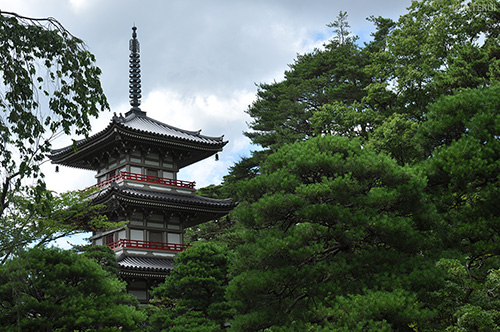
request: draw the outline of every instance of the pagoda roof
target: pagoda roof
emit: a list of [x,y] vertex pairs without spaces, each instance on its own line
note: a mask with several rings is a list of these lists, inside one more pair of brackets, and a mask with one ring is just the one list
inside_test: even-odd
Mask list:
[[167,209],[197,214],[190,221],[185,223],[185,227],[190,227],[228,214],[236,205],[231,198],[223,199],[219,199],[211,198],[189,194],[180,194],[163,191],[153,190],[123,186],[114,184],[97,193],[93,199],[96,204],[104,204],[116,200],[126,205],[141,206],[146,206],[152,208]]
[[223,136],[217,137],[212,137],[201,135],[201,130],[197,131],[189,131],[177,128],[146,116],[139,113],[135,113],[129,112],[124,118],[120,113],[120,116],[114,116],[112,120],[120,124],[124,128],[131,130],[137,133],[166,137],[178,140],[200,144],[209,145],[224,145],[228,142],[223,140]]
[[117,146],[120,141],[128,141],[138,143],[142,146],[155,146],[161,148],[173,149],[179,151],[189,152],[191,157],[181,161],[179,167],[183,167],[208,157],[220,151],[229,142],[223,140],[223,136],[213,137],[202,135],[200,131],[190,131],[181,129],[148,117],[145,112],[128,112],[125,116],[115,114],[107,127],[103,130],[87,138],[76,141],[71,145],[58,149],[51,150],[50,159],[55,163],[78,168],[93,169],[98,167],[91,162],[92,157],[101,151],[109,151],[111,147]]
[[121,269],[141,271],[154,272],[167,272],[173,269],[175,265],[175,260],[171,257],[161,257],[139,256],[132,256],[123,254],[116,258]]

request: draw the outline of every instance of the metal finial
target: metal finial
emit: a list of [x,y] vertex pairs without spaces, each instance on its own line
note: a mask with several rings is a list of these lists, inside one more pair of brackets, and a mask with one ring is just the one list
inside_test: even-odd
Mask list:
[[132,34],[132,38],[129,43],[129,50],[134,53],[139,53],[140,51],[140,45],[138,40],[137,39],[137,31],[136,33],[137,27],[133,26],[132,28],[133,32]]
[[132,38],[129,43],[129,50],[131,51],[129,63],[129,93],[131,109],[132,112],[138,111],[144,114],[139,107],[141,103],[140,101],[141,95],[141,86],[140,63],[140,45],[137,39],[137,29],[134,25],[132,28],[133,32],[132,34]]

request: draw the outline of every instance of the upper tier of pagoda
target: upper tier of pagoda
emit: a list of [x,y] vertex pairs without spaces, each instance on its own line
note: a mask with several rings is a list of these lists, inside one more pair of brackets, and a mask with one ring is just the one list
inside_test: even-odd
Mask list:
[[125,149],[136,149],[153,151],[165,155],[173,155],[177,161],[179,169],[211,156],[222,150],[227,143],[222,137],[212,137],[201,135],[199,131],[186,131],[158,121],[138,112],[128,112],[126,116],[121,115],[113,117],[109,125],[103,130],[85,139],[76,141],[74,145],[70,145],[63,148],[51,150],[50,158],[53,163],[90,170],[98,170],[103,156],[118,153]]

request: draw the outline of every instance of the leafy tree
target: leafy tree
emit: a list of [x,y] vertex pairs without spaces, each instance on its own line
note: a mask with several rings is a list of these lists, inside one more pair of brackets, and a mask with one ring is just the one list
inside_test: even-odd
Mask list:
[[120,327],[128,331],[135,330],[136,326],[145,319],[144,315],[136,310],[137,300],[125,292],[125,284],[101,268],[96,262],[74,252],[57,249],[34,248],[23,252],[0,267],[0,325],[3,331],[71,331],[76,330],[81,331],[96,330],[113,331]]
[[90,130],[90,118],[109,107],[99,81],[100,70],[95,65],[95,59],[81,40],[75,37],[53,18],[41,19],[28,18],[17,14],[1,11],[0,16],[0,135],[2,142],[0,147],[0,255],[2,262],[18,249],[30,244],[40,245],[89,227],[103,228],[104,220],[97,216],[98,207],[90,207],[82,193],[67,193],[59,195],[46,191],[40,167],[51,147],[51,141],[61,133],[69,134],[73,131],[79,135],[87,135]]
[[108,222],[106,217],[100,214],[102,206],[93,204],[87,197],[88,193],[76,191],[59,194],[49,191],[42,191],[37,194],[33,193],[36,189],[31,188],[26,192],[19,192],[11,196],[9,205],[5,210],[4,215],[0,216],[0,266],[13,254],[29,246],[41,246],[60,238],[88,230],[92,228],[104,229],[116,227],[116,223]]
[[362,103],[358,102],[354,102],[350,105],[340,101],[333,101],[329,104],[323,105],[318,112],[313,113],[311,120],[316,135],[334,135],[354,138],[357,137],[368,138],[368,133],[373,130],[374,125],[378,123],[378,115],[374,113],[372,109],[364,107]]
[[349,105],[360,101],[366,94],[364,89],[370,81],[363,68],[366,61],[360,49],[355,43],[355,38],[350,38],[346,18],[346,13],[341,12],[337,21],[333,23],[337,28],[338,37],[326,45],[324,50],[317,49],[310,53],[299,55],[295,61],[285,73],[284,81],[268,84],[262,83],[258,85],[257,100],[248,108],[247,113],[254,119],[250,124],[251,131],[245,133],[254,143],[266,148],[274,149],[284,144],[301,140],[318,135],[311,124],[311,119],[316,112],[320,111],[322,106],[337,101]]
[[471,274],[471,269],[456,259],[443,258],[438,263],[438,267],[446,271],[446,281],[444,287],[434,294],[439,304],[438,306],[439,318],[442,319],[443,326],[447,326],[447,331],[497,331],[500,327],[500,268],[490,270],[485,277],[485,280],[477,279]]
[[[51,140],[61,132],[69,135],[73,129],[77,135],[88,135],[90,128],[90,117],[97,117],[99,112],[109,107],[102,90],[99,79],[100,71],[94,64],[95,58],[86,48],[83,42],[69,33],[59,22],[52,18],[42,19],[27,18],[17,14],[1,11],[0,16],[0,135],[2,142],[0,146],[0,216],[4,217],[8,207],[15,198],[15,194],[21,191],[26,195],[34,194],[36,199],[40,198],[45,187],[40,166],[51,147]],[[25,178],[38,179],[32,191],[23,187]]]
[[[428,0],[413,2],[407,14],[403,15],[395,22],[390,19],[370,17],[376,28],[372,41],[360,47],[348,31],[347,14],[341,11],[336,21],[328,25],[335,29],[336,36],[321,50],[317,49],[310,53],[298,56],[281,82],[258,84],[257,99],[246,111],[253,119],[250,125],[251,131],[245,133],[252,141],[266,149],[274,150],[284,144],[302,140],[321,135],[360,136],[367,140],[374,139],[377,149],[391,154],[401,165],[418,162],[428,157],[429,150],[423,150],[415,136],[419,124],[426,121],[427,107],[444,95],[450,95],[462,88],[473,88],[493,84],[499,80],[500,48],[498,22],[500,18],[497,2],[488,0]],[[263,159],[254,160],[253,156],[234,166],[227,180],[245,178],[240,172],[247,170],[247,176],[254,176],[255,170]]]
[[74,246],[73,250],[80,253],[84,256],[97,262],[104,270],[117,277],[119,277],[119,265],[117,261],[116,254],[110,247],[102,245],[85,245],[81,246]]
[[[184,238],[186,243],[190,243],[202,240],[205,241],[222,241],[226,243],[230,243],[234,233],[230,230],[236,225],[234,221],[230,216],[226,215],[218,219],[203,223],[189,228],[185,230]],[[229,186],[217,185],[211,185],[197,190],[197,194],[202,196],[221,199],[232,196],[228,187]]]
[[[394,90],[398,94],[397,103],[398,112],[403,113],[417,121],[425,120],[425,114],[427,106],[442,96],[452,94],[458,88],[474,88],[486,85],[498,80],[499,57],[500,47],[498,22],[500,17],[497,1],[469,0],[425,0],[423,1],[413,1],[406,14],[400,17],[395,27],[388,37],[384,62],[379,62],[378,69],[384,71],[388,69],[393,80]],[[491,10],[477,10],[487,4],[491,6]]]
[[347,12],[344,12],[340,11],[339,16],[338,14],[337,20],[331,23],[327,24],[328,27],[330,27],[334,28],[334,32],[337,34],[335,38],[335,41],[339,44],[344,44],[349,41],[349,35],[350,31],[348,30],[350,27],[347,20],[348,15]]
[[229,244],[233,241],[234,235],[234,229],[236,226],[235,221],[229,216],[225,216],[187,229],[186,230],[184,237],[187,243],[192,243],[198,241],[222,241]]
[[[499,323],[498,271],[500,264],[498,197],[500,180],[499,107],[500,86],[496,84],[488,87],[461,90],[450,96],[444,96],[427,107],[427,122],[418,125],[397,114],[374,131],[368,144],[333,136],[319,137],[284,147],[260,165],[260,175],[238,184],[242,201],[232,217],[244,224],[246,230],[242,236],[246,242],[237,248],[232,265],[235,276],[229,287],[229,295],[238,313],[233,324],[238,330],[257,330],[269,328],[277,331],[290,329],[303,330],[448,330],[453,331],[496,330]],[[379,152],[381,143],[393,147],[410,141],[397,142],[397,137],[383,132],[384,127],[389,125],[389,133],[399,130],[402,134],[411,128],[415,144],[430,151],[431,157],[413,167],[401,167]],[[398,177],[393,174],[408,174],[405,181]],[[404,230],[400,228],[404,219],[409,222]],[[401,213],[403,205],[410,209]]]
[[[350,35],[347,13],[341,12],[335,21],[328,25],[334,28],[335,36],[321,49],[299,56],[286,72],[284,81],[268,84],[264,83],[258,84],[257,99],[246,111],[253,119],[250,125],[251,131],[244,133],[256,144],[262,146],[266,150],[254,152],[251,157],[243,159],[232,167],[226,179],[225,187],[230,187],[239,180],[255,176],[258,172],[259,164],[265,160],[269,151],[278,148],[284,144],[302,140],[321,135],[336,135],[368,138],[369,132],[389,114],[396,95],[388,89],[388,70],[381,76],[379,67],[371,62],[380,61],[387,44],[386,40],[394,25],[391,20],[380,18],[371,18],[377,27],[373,42],[368,43],[364,49],[356,44],[357,37]],[[236,190],[230,190],[232,197],[237,194]]]
[[398,113],[394,113],[382,122],[378,127],[373,130],[367,143],[377,151],[388,153],[401,165],[410,164],[415,164],[424,159],[425,155],[421,140],[418,138],[419,128],[419,124]]
[[153,289],[152,293],[155,299],[153,303],[159,308],[150,318],[152,331],[216,331],[223,329],[231,314],[229,306],[224,296],[228,280],[228,260],[226,251],[223,247],[212,242],[199,242],[176,256],[177,265],[167,278],[164,283]]
[[435,147],[432,151],[433,157],[428,159],[422,166],[429,179],[428,192],[443,219],[448,230],[443,235],[443,242],[448,250],[455,251],[454,256],[444,258],[460,259],[461,264],[465,264],[467,272],[480,284],[485,284],[490,270],[500,268],[500,214],[497,206],[500,189],[500,115],[498,111],[500,107],[500,84],[488,87],[466,90],[451,96],[444,97],[430,107],[429,119],[422,127],[421,134],[425,137],[428,144]]
[[233,328],[237,330],[308,330],[323,331],[382,330],[415,331],[436,330],[465,331],[498,329],[498,271],[500,264],[498,197],[499,193],[499,110],[500,8],[497,1],[426,0],[413,2],[407,13],[396,20],[370,17],[376,28],[372,41],[361,47],[348,38],[346,17],[342,14],[334,24],[338,35],[321,50],[299,56],[281,82],[259,85],[256,100],[247,111],[254,118],[247,136],[264,149],[232,167],[222,188],[241,202],[232,217],[232,244],[237,246],[231,258],[232,279],[228,287],[228,295],[236,311]]
[[240,184],[241,196],[246,198],[235,210],[235,216],[247,229],[242,236],[246,242],[237,248],[232,261],[232,272],[234,276],[229,285],[228,294],[238,312],[233,323],[236,330],[260,330],[271,327],[290,327],[298,322],[316,324],[324,327],[339,321],[336,326],[356,327],[346,323],[337,311],[351,301],[352,306],[368,303],[374,298],[387,299],[378,303],[379,308],[371,307],[350,316],[356,322],[373,320],[374,324],[385,324],[399,331],[412,324],[421,325],[433,316],[433,312],[417,303],[423,300],[426,291],[435,290],[440,282],[439,272],[434,266],[434,256],[440,241],[431,235],[436,231],[435,216],[423,193],[426,183],[424,178],[414,170],[398,166],[395,161],[384,155],[377,154],[363,146],[359,140],[333,136],[324,136],[285,146],[270,156],[261,166],[261,175]]

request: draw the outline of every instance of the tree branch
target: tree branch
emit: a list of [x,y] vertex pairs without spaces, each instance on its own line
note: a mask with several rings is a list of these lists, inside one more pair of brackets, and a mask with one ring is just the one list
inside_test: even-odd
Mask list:
[[2,216],[5,209],[8,205],[8,201],[6,202],[9,187],[10,183],[11,180],[20,174],[19,170],[18,172],[6,177],[5,181],[3,184],[2,193],[0,197],[0,217]]
[[77,39],[72,33],[65,28],[64,27],[61,23],[54,18],[53,17],[41,18],[34,18],[23,16],[13,12],[9,12],[3,11],[0,10],[0,15],[5,15],[3,14],[9,15],[15,17],[21,21],[22,23],[26,24],[25,21],[27,21],[37,26],[47,28],[47,26],[45,26],[40,22],[45,22],[54,27],[64,35],[65,34]]

